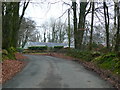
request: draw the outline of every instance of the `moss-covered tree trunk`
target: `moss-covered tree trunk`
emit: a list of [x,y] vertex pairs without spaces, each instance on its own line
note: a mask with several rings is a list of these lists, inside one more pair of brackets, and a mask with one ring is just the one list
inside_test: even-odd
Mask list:
[[86,8],[88,3],[86,2],[80,2],[80,10],[79,17],[78,30],[77,34],[78,42],[78,46],[77,44],[79,50],[80,48],[81,50],[83,39],[83,37],[85,29],[85,16]]
[[12,2],[14,9],[13,7],[13,12],[12,25],[13,30],[12,34],[11,38],[12,36],[11,41],[11,47],[12,47],[16,48],[17,46],[18,38],[19,24],[19,2]]
[[[12,9],[12,3],[8,2],[2,4],[4,5],[1,7],[3,7],[2,12],[3,10],[2,17],[3,15],[2,20],[2,47],[3,49],[7,49],[11,46],[11,42],[12,30],[13,30],[12,27],[12,18],[13,12],[12,14],[13,9],[12,11],[13,7]],[[6,10],[4,13],[5,8]]]

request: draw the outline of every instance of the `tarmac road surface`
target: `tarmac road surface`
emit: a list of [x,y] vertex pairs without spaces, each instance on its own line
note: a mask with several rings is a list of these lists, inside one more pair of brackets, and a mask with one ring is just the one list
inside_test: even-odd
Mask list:
[[30,58],[26,61],[30,61],[29,62],[24,69],[20,72],[14,77],[10,80],[6,82],[3,86],[3,88],[111,88],[112,86],[107,82],[103,80],[95,73],[87,70],[81,65],[76,62],[59,58],[48,56],[28,55],[24,55]]

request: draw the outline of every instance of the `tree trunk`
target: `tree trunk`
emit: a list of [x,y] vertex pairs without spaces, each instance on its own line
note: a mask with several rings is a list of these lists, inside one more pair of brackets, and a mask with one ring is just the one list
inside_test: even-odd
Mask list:
[[24,48],[25,44],[26,44],[28,39],[28,35],[26,35],[25,40],[22,44],[22,48]]
[[114,27],[116,30],[117,26],[116,20],[117,16],[117,4],[118,3],[114,2]]
[[116,40],[115,47],[115,51],[119,51],[120,43],[120,9],[119,4],[118,2],[117,9],[117,18],[118,16],[117,23],[118,23],[116,35]]
[[44,42],[46,42],[46,29],[44,32]]
[[71,41],[71,36],[70,32],[71,34],[70,29],[70,8],[68,11],[68,45],[70,49]]
[[26,5],[25,4],[25,9],[24,7],[22,15],[20,18],[20,20],[19,20],[19,11],[20,5],[19,7],[20,3],[21,2],[4,2],[3,5],[5,6],[2,6],[2,12],[3,16],[2,21],[3,21],[2,25],[3,29],[2,27],[2,34],[3,32],[2,37],[2,47],[3,49],[7,49],[11,47],[12,47],[16,48],[18,40],[18,29],[19,31],[21,21],[20,21],[21,20],[23,16],[28,5],[28,1]]
[[108,8],[105,1],[104,3],[103,1],[104,14],[105,19],[105,23],[106,35],[106,42],[107,48],[109,51],[110,46],[109,39],[109,17]]
[[92,15],[91,22],[91,26],[90,39],[89,46],[89,50],[92,50],[92,46],[93,34],[93,28],[94,16],[94,2],[92,2]]
[[12,2],[13,4],[14,9],[13,7],[13,13],[12,26],[13,30],[12,34],[11,38],[12,36],[11,41],[11,46],[15,48],[17,47],[18,38],[19,24],[19,2]]
[[80,12],[79,17],[78,30],[77,36],[78,40],[78,46],[77,44],[79,50],[80,48],[81,50],[83,39],[83,37],[85,29],[85,17],[86,7],[88,3],[86,2],[80,2]]
[[[117,4],[118,3],[114,2],[114,30],[117,31]],[[114,49],[115,45],[115,40],[116,34],[115,34],[112,40],[112,49],[114,52],[115,47]]]
[[56,35],[55,30],[55,22],[52,27],[52,42],[55,42],[55,33]]
[[[2,19],[3,22],[2,22],[2,47],[3,49],[8,49],[10,46],[11,45],[11,34],[12,34],[12,31],[13,29],[12,29],[12,14],[13,14],[12,11],[13,8],[11,8],[12,4],[11,2],[7,2],[4,4],[6,6],[3,8],[4,11],[6,9],[6,11],[5,14],[4,14]],[[2,14],[3,14],[3,13]]]
[[73,15],[74,27],[74,44],[76,50],[77,48],[77,20],[76,7],[76,2],[72,2],[73,9],[74,17]]

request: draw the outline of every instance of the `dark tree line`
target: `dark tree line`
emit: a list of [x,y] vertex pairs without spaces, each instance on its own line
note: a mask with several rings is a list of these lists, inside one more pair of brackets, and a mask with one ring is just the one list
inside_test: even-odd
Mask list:
[[[98,18],[100,23],[102,23],[101,22],[101,18],[102,18],[104,19],[102,22],[104,22],[105,36],[105,43],[108,50],[110,50],[118,51],[120,46],[120,6],[119,2],[114,2],[114,26],[115,32],[114,39],[112,39],[114,43],[112,43],[112,49],[111,48],[111,43],[110,39],[111,35],[110,30],[110,19],[111,17],[109,9],[110,7],[108,3],[104,1],[105,2],[102,2],[101,6],[97,6],[98,3],[96,2],[89,1],[88,3],[87,0],[86,1],[86,2],[81,2],[77,3],[76,1],[72,2],[73,17],[74,35],[74,45],[76,49],[78,49],[82,50],[84,44],[84,40],[86,40],[88,38],[88,49],[91,50],[92,50],[93,40],[94,33],[93,33],[95,28],[94,24],[95,20],[95,16]],[[20,10],[21,2],[2,2],[2,48],[7,50],[11,47],[17,48],[16,47],[18,46],[19,36],[19,31],[24,14],[26,9],[29,4],[29,0],[28,2],[23,2],[22,5],[22,12],[21,17],[19,13]],[[52,24],[52,33],[49,33],[48,37],[48,41],[51,42],[55,42],[55,40],[59,40],[59,42],[63,42],[65,35],[64,30],[68,31],[67,32],[68,40],[68,44],[70,48],[71,42],[71,29],[70,11],[71,9],[69,7],[68,12],[68,23],[67,30],[63,24],[57,23],[60,25],[58,25],[55,23]],[[89,21],[90,28],[88,32],[87,29],[87,22],[86,18],[88,14],[90,15],[91,13],[91,21]],[[45,30],[44,35],[44,42],[46,42],[46,30]],[[84,38],[86,33],[86,37],[88,34],[89,31],[89,39],[88,37],[85,39]],[[100,17],[97,14],[98,12],[101,17],[100,19]],[[59,32],[57,35],[56,32]],[[37,38],[39,36],[38,34]],[[68,5],[70,5],[69,3]],[[79,9],[78,7],[79,5]],[[98,35],[97,33],[96,35]],[[26,38],[28,38],[27,36]],[[24,46],[23,44],[22,46]],[[101,12],[102,11],[104,12]],[[45,29],[45,26],[44,28]]]
[[18,34],[21,22],[23,17],[25,13],[25,11],[29,3],[29,0],[28,2],[24,2],[23,5],[22,15],[20,17],[19,13],[20,7],[20,2],[2,2],[2,48],[8,50],[9,50],[10,47],[12,47],[16,48],[18,43]]
[[[96,2],[86,2],[88,1],[84,2],[80,2],[79,5],[80,5],[78,19],[77,16],[77,3],[76,1],[72,2],[73,16],[74,32],[74,44],[76,49],[80,49],[81,51],[83,44],[83,40],[86,29],[85,23],[86,25],[86,16],[91,13],[91,18],[90,33],[88,47],[89,50],[92,50],[93,39],[94,23],[94,18],[96,14],[96,11],[97,13],[99,10],[100,16],[101,14],[104,19],[104,22],[106,39],[105,42],[106,40],[106,44],[107,50],[111,50],[110,47],[111,49],[110,40],[110,20],[109,7],[107,3],[108,2],[103,1],[105,2],[101,2],[103,3],[103,6],[99,7],[95,7]],[[113,49],[114,47],[114,51],[118,51],[120,46],[120,6],[119,2],[114,2],[114,26],[117,30],[115,36],[115,43]],[[102,9],[103,11],[102,13],[99,9]],[[99,20],[101,19],[97,16]],[[88,6],[88,10],[87,8]]]

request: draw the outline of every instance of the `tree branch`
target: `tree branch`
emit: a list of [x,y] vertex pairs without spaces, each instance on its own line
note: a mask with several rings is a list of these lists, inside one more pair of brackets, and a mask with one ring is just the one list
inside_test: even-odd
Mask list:
[[30,1],[30,0],[27,1],[29,2],[24,2],[22,13],[22,15],[20,17],[19,24],[21,24],[22,19],[25,13],[25,11]]

